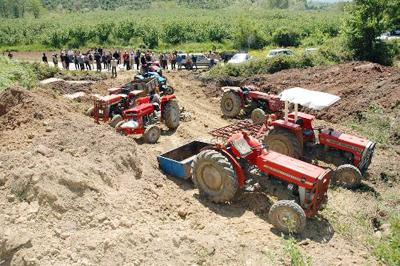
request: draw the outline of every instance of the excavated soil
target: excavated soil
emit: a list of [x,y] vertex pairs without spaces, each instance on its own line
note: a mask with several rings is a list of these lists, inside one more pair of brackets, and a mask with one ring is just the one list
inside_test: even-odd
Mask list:
[[[186,110],[186,117],[175,133],[164,129],[159,143],[154,145],[144,144],[140,138],[119,136],[106,124],[96,124],[82,113],[91,105],[90,93],[106,94],[106,89],[129,80],[131,73],[125,73],[115,80],[100,81],[83,92],[88,94],[78,101],[67,99],[64,94],[82,90],[77,89],[44,88],[28,91],[18,88],[12,88],[0,94],[0,220],[0,265],[290,265],[290,257],[284,247],[285,240],[269,223],[267,217],[268,210],[278,194],[276,189],[255,186],[254,192],[245,192],[235,201],[228,205],[218,205],[201,198],[191,182],[165,176],[158,168],[156,156],[171,149],[195,139],[209,139],[207,132],[214,128],[224,126],[233,121],[223,120],[219,107],[219,98],[210,96],[206,87],[189,75],[187,71],[166,73],[171,85],[175,87],[180,106]],[[297,236],[301,252],[310,257],[314,265],[346,265],[377,264],[365,237],[366,233],[376,220],[385,215],[377,201],[377,194],[390,195],[397,193],[399,188],[396,184],[389,186],[379,183],[355,192],[341,189],[331,190],[329,206],[320,216],[309,220],[305,232]],[[381,173],[380,164],[392,155],[386,151],[378,151],[371,170],[374,175]],[[341,224],[352,225],[344,230]],[[388,200],[388,205],[397,203]]]

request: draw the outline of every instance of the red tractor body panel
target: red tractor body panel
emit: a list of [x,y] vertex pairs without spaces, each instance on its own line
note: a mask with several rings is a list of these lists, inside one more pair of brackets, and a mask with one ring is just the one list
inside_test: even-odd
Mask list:
[[106,95],[108,96],[104,96],[97,101],[101,101],[109,105],[112,105],[118,103],[122,100],[123,96],[119,95]]
[[124,111],[124,118],[126,115],[128,119],[132,117],[138,117],[147,115],[151,114],[154,110],[154,108],[152,104],[150,103],[144,103]]
[[141,104],[149,103],[150,101],[150,96],[144,96],[146,97],[141,97],[137,99],[136,98],[136,103],[140,105]]
[[254,90],[249,92],[248,95],[249,98],[258,100],[262,100],[268,103],[268,107],[271,112],[277,112],[282,110],[284,106],[284,104],[277,95],[270,94]]
[[270,151],[266,154],[262,155],[257,158],[257,167],[264,171],[285,181],[291,183],[293,183],[301,187],[308,189],[312,189],[316,182],[325,175],[327,171],[324,169],[299,160],[293,158],[288,156],[277,153],[273,151]]
[[117,94],[121,93],[122,89],[121,87],[114,87],[116,88],[112,88],[108,89],[109,96],[110,95]]
[[361,138],[351,135],[339,132],[335,130],[327,129],[322,131],[319,135],[319,140],[320,144],[326,145],[330,147],[333,147],[337,149],[352,153],[354,157],[354,161],[353,164],[358,167],[363,153],[369,142],[369,140]]

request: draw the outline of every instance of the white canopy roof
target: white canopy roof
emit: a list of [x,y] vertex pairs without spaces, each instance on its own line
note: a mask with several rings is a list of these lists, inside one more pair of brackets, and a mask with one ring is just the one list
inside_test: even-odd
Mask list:
[[317,91],[313,91],[297,87],[294,88],[286,89],[279,96],[282,101],[287,101],[291,103],[296,103],[308,108],[316,110],[321,110],[332,105],[341,99],[340,97],[327,93]]

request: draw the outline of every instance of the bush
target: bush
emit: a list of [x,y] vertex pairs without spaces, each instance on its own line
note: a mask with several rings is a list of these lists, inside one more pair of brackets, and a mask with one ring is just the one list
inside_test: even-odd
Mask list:
[[292,30],[285,28],[281,28],[279,29],[278,29],[273,33],[272,40],[274,44],[280,47],[282,47],[295,46],[295,47],[300,45],[300,34]]
[[23,62],[11,60],[5,57],[0,56],[0,91],[6,88],[16,84],[29,89],[37,86],[39,80],[52,77],[58,72],[58,68],[52,68],[42,64],[36,63],[32,64],[32,63]]
[[400,215],[398,214],[392,217],[390,221],[391,227],[390,235],[375,243],[375,248],[374,253],[384,264],[396,266],[394,265],[400,265]]

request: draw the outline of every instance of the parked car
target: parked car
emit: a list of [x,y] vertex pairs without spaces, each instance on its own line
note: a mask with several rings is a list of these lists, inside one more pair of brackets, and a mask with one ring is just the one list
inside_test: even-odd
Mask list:
[[[207,66],[207,68],[210,64],[210,62],[211,60],[203,54],[199,53],[198,53],[191,54],[197,58],[196,62],[197,64],[197,66]],[[216,58],[214,61],[214,64],[217,64],[219,62]]]
[[225,51],[221,53],[220,56],[221,60],[225,63],[226,63],[236,54],[238,53],[234,51]]
[[228,62],[228,64],[238,64],[243,63],[251,59],[250,55],[247,53],[238,53],[234,55]]
[[400,30],[395,30],[391,32],[386,32],[381,34],[377,39],[384,41],[385,40],[391,40],[400,39]]
[[289,49],[284,48],[282,49],[274,49],[270,50],[267,57],[269,58],[273,58],[274,57],[283,55],[286,56],[292,56],[295,54]]

